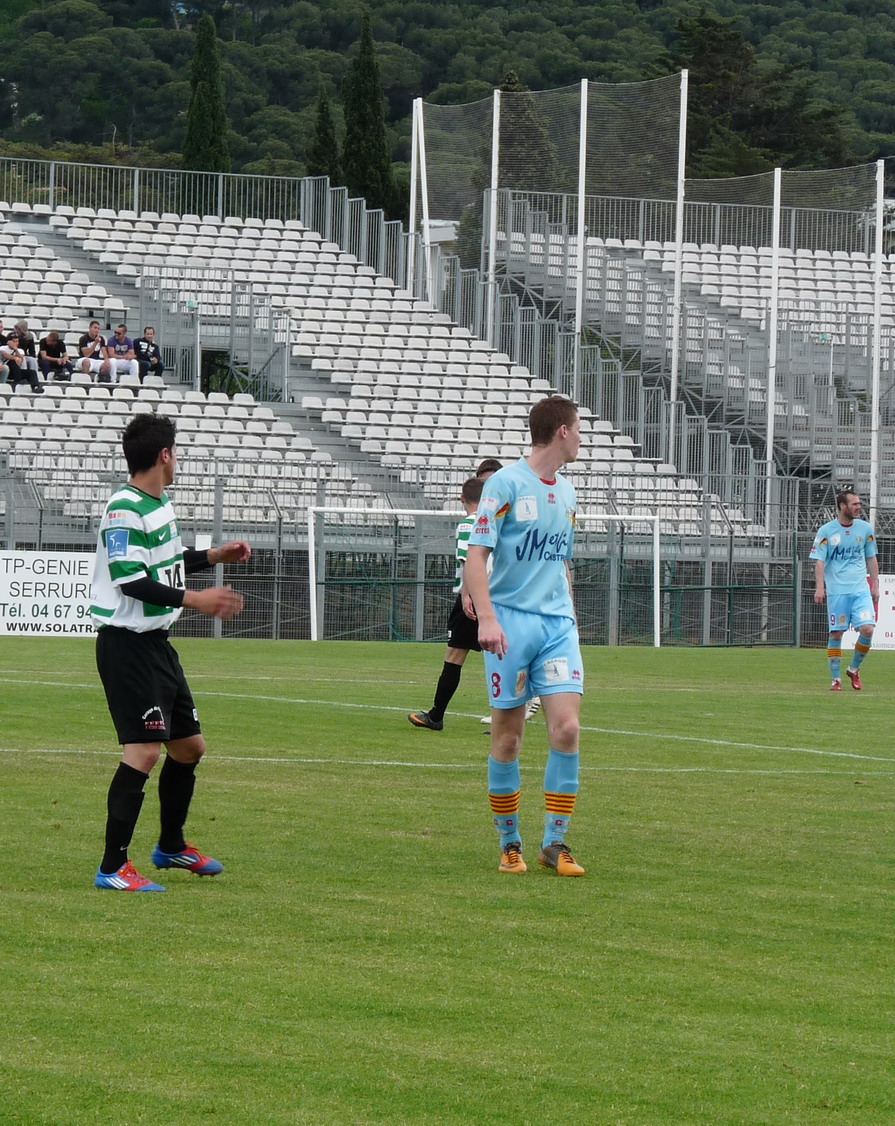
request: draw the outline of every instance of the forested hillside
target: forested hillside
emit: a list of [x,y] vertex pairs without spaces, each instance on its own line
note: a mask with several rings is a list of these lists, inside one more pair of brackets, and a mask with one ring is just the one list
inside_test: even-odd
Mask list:
[[[386,103],[389,144],[396,163],[409,160],[410,110],[414,96],[453,104],[485,97],[510,68],[533,90],[568,85],[584,77],[603,82],[629,82],[670,73],[686,63],[694,72],[694,110],[703,119],[694,132],[691,171],[705,176],[758,171],[778,161],[789,167],[822,167],[895,153],[895,8],[891,0],[790,0],[765,4],[727,0],[509,0],[501,8],[483,0],[238,0],[189,3],[169,0],[5,0],[0,8],[0,152],[97,159],[174,165],[180,161],[196,21],[204,11],[214,16],[221,45],[223,81],[233,170],[303,175],[321,85],[329,92],[339,136],[343,133],[340,92],[366,10],[370,12]],[[722,36],[712,16],[735,21]],[[723,119],[725,130],[710,137],[712,121]]]

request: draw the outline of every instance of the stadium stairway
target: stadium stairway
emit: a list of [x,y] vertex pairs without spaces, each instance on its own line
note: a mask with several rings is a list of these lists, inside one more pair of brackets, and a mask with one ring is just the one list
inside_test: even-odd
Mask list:
[[[455,508],[457,487],[484,455],[510,460],[523,452],[528,443],[525,421],[530,404],[549,388],[443,317],[398,291],[392,283],[341,257],[312,232],[292,229],[258,233],[259,240],[300,242],[294,261],[302,295],[295,297],[262,266],[272,291],[276,285],[298,322],[291,364],[292,402],[263,406],[269,417],[287,425],[292,442],[265,421],[245,425],[237,416],[236,396],[227,408],[211,396],[179,405],[178,396],[152,398],[152,387],[134,391],[128,410],[155,409],[161,403],[181,421],[185,447],[192,441],[202,453],[195,464],[202,465],[216,445],[206,426],[219,417],[224,460],[244,473],[261,473],[294,513],[298,504],[384,495],[402,507]],[[702,498],[695,481],[676,481],[674,468],[642,459],[630,438],[583,411],[586,459],[572,468],[590,510],[632,506],[647,513],[659,505],[691,535],[706,502],[718,510],[718,497]],[[65,217],[33,216],[17,226],[35,231],[41,245],[107,282],[109,310],[127,311],[136,269],[131,262],[113,268],[114,259],[76,218],[68,228]],[[76,425],[73,431],[112,441],[117,420],[97,414],[89,427]],[[291,463],[287,483],[276,451],[292,450],[305,459],[297,438],[302,437],[309,451],[306,469]],[[718,512],[718,523],[752,534],[740,514]],[[176,224],[133,220],[149,246],[155,229]],[[222,239],[232,246],[243,221],[220,227]],[[75,502],[86,519],[97,498],[92,493]],[[284,266],[269,249],[258,254],[258,262]],[[240,432],[245,433],[243,467],[233,449]],[[370,438],[380,412],[392,412],[382,420],[381,438]],[[208,510],[207,498],[196,498],[196,512]],[[116,220],[104,217],[102,229],[110,232]],[[190,473],[192,487],[201,487],[201,475]],[[48,415],[41,425],[61,430]],[[303,478],[298,496],[293,469]],[[260,229],[247,219],[246,234]],[[362,290],[377,296],[354,299]],[[59,418],[70,413],[60,403]],[[70,237],[77,221],[79,238]],[[268,516],[259,507],[257,520]]]
[[70,263],[74,271],[86,274],[97,284],[105,288],[110,299],[102,305],[86,309],[86,318],[99,320],[104,330],[119,322],[128,323],[132,336],[138,335],[143,326],[137,328],[129,318],[131,311],[139,304],[134,283],[119,276],[115,269],[101,262],[84,251],[79,244],[66,238],[60,229],[48,225],[45,216],[20,216],[16,222],[7,224],[4,230],[13,234],[20,233],[32,234],[37,238],[40,245],[52,251],[57,258]]

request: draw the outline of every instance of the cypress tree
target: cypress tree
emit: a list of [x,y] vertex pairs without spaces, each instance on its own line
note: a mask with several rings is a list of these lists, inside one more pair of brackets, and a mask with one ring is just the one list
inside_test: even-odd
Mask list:
[[190,170],[210,172],[228,172],[231,168],[231,160],[226,139],[227,119],[224,106],[215,23],[211,16],[205,12],[197,24],[195,49],[191,70],[191,90],[183,148],[183,167]]
[[[550,138],[546,123],[539,113],[535,99],[513,70],[508,70],[500,85],[501,93],[514,96],[501,98],[498,182],[499,188],[521,191],[558,192],[569,189],[562,184],[558,167],[556,148]],[[479,267],[482,260],[483,194],[491,182],[491,138],[480,151],[478,168],[472,179],[477,195],[473,202],[466,206],[461,216],[458,231],[457,246],[462,265],[466,267]]]
[[371,208],[382,208],[388,213],[393,203],[394,189],[391,164],[385,129],[384,96],[373,42],[370,18],[367,14],[364,18],[358,52],[343,82],[343,102],[346,129],[343,159],[344,180],[350,195],[364,197]]
[[332,185],[340,185],[342,181],[342,173],[339,150],[330,105],[325,87],[321,86],[317,102],[314,135],[306,154],[307,176],[328,176]]

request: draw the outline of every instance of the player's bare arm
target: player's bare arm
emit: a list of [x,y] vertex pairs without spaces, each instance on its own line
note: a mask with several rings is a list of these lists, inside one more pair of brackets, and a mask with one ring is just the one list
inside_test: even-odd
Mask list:
[[207,616],[218,618],[222,620],[232,620],[241,612],[244,606],[244,597],[229,586],[197,590],[189,590],[185,592],[182,605],[186,608],[194,609]]
[[872,599],[876,602],[879,598],[879,563],[877,557],[871,557],[867,562],[870,589]]
[[825,599],[825,566],[822,560],[815,561],[815,573],[816,587],[814,597],[814,601],[817,605],[823,603]]
[[464,572],[467,586],[479,624],[479,642],[483,650],[493,653],[501,659],[508,651],[507,638],[498,621],[490,597],[487,570],[487,558],[491,549],[477,545],[470,545]]
[[[574,596],[573,577],[571,563],[566,559],[565,566],[569,590],[570,595],[572,599],[574,608]],[[577,625],[577,610],[575,610],[575,620]]]
[[208,553],[208,559],[210,566],[224,563],[246,563],[250,558],[252,553],[247,541],[231,541],[219,547],[210,549]]

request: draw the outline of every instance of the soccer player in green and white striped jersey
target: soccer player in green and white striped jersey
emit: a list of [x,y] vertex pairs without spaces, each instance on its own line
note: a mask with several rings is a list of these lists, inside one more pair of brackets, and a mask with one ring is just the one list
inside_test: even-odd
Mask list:
[[480,651],[477,635],[477,623],[465,614],[462,603],[463,574],[469,540],[484,482],[481,477],[472,477],[463,484],[460,498],[467,515],[457,526],[455,553],[456,566],[453,590],[455,599],[448,622],[448,646],[436,690],[433,704],[429,710],[410,713],[407,717],[413,726],[439,731],[444,727],[443,716],[448,705],[459,685],[463,666],[470,650]]
[[144,798],[143,788],[165,745],[166,754],[158,782],[162,832],[151,859],[157,868],[179,868],[201,875],[216,875],[224,866],[185,841],[183,831],[194,789],[196,767],[206,749],[190,689],[167,632],[186,607],[227,621],[242,612],[243,597],[227,585],[193,592],[185,589],[188,574],[221,563],[247,562],[252,549],[242,540],[204,551],[184,550],[174,511],[165,492],[176,474],[175,424],[164,415],[138,414],[124,430],[122,444],[131,479],[111,496],[100,525],[93,579],[91,615],[97,628],[97,665],[123,754],[108,793],[104,855],[94,882],[97,888],[127,891],[165,891],[163,887],[140,875],[127,856]]

